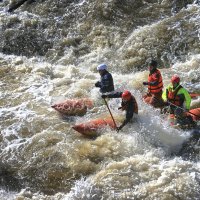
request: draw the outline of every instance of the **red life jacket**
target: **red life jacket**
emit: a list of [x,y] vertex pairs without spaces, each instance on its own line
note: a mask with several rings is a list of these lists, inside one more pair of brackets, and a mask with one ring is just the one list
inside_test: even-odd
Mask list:
[[180,84],[174,91],[170,90],[167,89],[167,99],[172,103],[178,106],[182,106],[184,101],[177,95],[178,92],[182,87]]
[[149,74],[148,78],[148,82],[153,82],[157,81],[157,77],[159,77],[158,80],[158,84],[154,86],[148,85],[148,89],[150,93],[155,94],[161,92],[163,87],[163,83],[161,74],[159,70],[157,69],[153,74]]
[[133,102],[134,106],[133,107],[133,112],[137,114],[138,114],[138,105],[135,98],[132,96],[131,95],[131,99],[127,102],[123,102],[122,100],[121,107],[122,110],[127,110],[128,104]]

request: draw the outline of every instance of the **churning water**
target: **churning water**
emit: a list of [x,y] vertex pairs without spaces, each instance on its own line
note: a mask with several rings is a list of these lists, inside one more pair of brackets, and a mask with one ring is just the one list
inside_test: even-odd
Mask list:
[[[200,8],[199,1],[143,0],[73,0],[69,1],[61,0],[54,1],[50,0],[27,1],[13,12],[6,11],[20,0],[2,0],[0,4],[0,131],[0,199],[19,200],[39,199],[44,200],[71,200],[86,199],[90,200],[112,199],[179,200],[200,199],[200,167],[199,146],[195,146],[195,152],[186,158],[176,154],[190,135],[190,132],[177,130],[169,126],[157,110],[145,104],[140,97],[147,91],[142,84],[148,77],[146,62],[150,57],[158,60],[163,77],[165,86],[169,83],[170,77],[174,74],[178,74],[181,78],[181,84],[191,92],[200,93]],[[95,67],[101,63],[106,63],[113,76],[116,89],[121,90],[128,89],[134,94],[139,106],[139,113],[137,121],[125,127],[118,133],[107,128],[96,140],[85,138],[71,128],[73,124],[91,119],[99,115],[109,113],[101,99],[99,93],[93,84],[100,78]],[[66,99],[81,98],[92,98],[96,104],[95,108],[82,117],[69,117],[65,119],[61,119],[56,111],[51,108],[52,104]],[[121,117],[123,114],[117,110],[119,101],[111,100],[109,104],[115,117]],[[191,104],[200,108],[200,100],[196,98]]]

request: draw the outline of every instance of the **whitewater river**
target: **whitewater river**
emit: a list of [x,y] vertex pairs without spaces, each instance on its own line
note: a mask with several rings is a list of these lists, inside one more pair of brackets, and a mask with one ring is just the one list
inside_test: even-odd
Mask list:
[[[200,152],[198,144],[194,146],[195,152],[184,156],[178,153],[183,143],[190,137],[191,131],[183,131],[172,128],[159,111],[146,104],[142,101],[142,96],[148,89],[141,84],[148,78],[147,60],[153,58],[157,60],[163,77],[164,87],[168,85],[172,75],[177,74],[181,77],[181,84],[191,92],[200,93],[200,5],[197,1],[145,0],[111,0],[107,1],[97,0],[56,0],[42,0],[25,2],[22,6],[12,12],[6,11],[19,0],[2,0],[0,6],[0,132],[0,200],[99,200],[133,199],[140,200],[200,200]],[[86,138],[71,128],[74,124],[86,121],[109,113],[100,96],[98,89],[94,87],[94,83],[100,79],[96,66],[105,62],[108,66],[108,71],[112,73],[115,85],[116,91],[130,90],[136,98],[139,108],[139,114],[133,123],[126,126],[118,133],[108,128],[104,130],[100,136],[94,139]],[[95,107],[87,112],[84,116],[76,116],[61,118],[55,110],[50,107],[55,103],[74,98],[91,98],[95,103]],[[115,118],[123,118],[124,114],[118,110],[120,100],[109,100],[109,105]],[[192,107],[200,107],[200,97],[192,100]]]

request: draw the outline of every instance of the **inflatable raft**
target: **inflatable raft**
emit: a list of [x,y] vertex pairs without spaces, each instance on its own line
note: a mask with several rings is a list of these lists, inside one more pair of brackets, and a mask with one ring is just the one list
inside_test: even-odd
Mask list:
[[93,137],[98,135],[102,129],[106,128],[107,127],[111,127],[109,128],[114,129],[116,128],[112,119],[113,118],[103,118],[105,119],[98,118],[100,119],[96,119],[88,121],[87,122],[74,125],[72,128],[78,132],[86,136]]
[[200,108],[197,108],[189,110],[189,112],[187,112],[187,115],[189,115],[194,119],[192,120],[196,121],[200,120]]
[[55,104],[51,106],[53,108],[60,113],[66,115],[71,116],[76,115],[81,116],[85,114],[86,114],[87,110],[93,108],[94,106],[94,104],[92,100],[87,98],[82,98],[84,99],[69,99],[59,103]]

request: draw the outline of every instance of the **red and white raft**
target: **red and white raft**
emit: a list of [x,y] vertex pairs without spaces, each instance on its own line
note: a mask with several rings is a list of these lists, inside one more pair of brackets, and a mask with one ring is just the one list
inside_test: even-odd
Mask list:
[[86,136],[93,137],[93,136],[97,136],[102,129],[108,127],[110,127],[112,129],[116,129],[116,127],[112,119],[113,118],[107,118],[101,119],[103,118],[97,118],[99,119],[95,119],[88,121],[87,122],[74,125],[72,128],[78,132]]
[[94,106],[94,105],[93,101],[87,98],[83,98],[81,99],[69,99],[59,103],[55,104],[51,106],[53,108],[57,111],[62,114],[71,116],[76,115],[81,116],[85,114],[86,114],[87,110],[93,108]]

